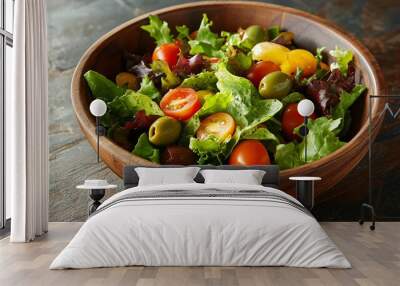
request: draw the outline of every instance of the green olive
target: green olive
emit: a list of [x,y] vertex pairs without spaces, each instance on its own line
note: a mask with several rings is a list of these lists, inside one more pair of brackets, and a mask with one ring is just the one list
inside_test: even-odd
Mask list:
[[263,97],[268,98],[274,98],[281,99],[289,94],[293,86],[293,82],[290,76],[284,73],[279,71],[275,71],[263,77],[259,85],[259,92]]
[[266,39],[266,35],[265,31],[261,26],[257,25],[250,25],[245,31],[243,36],[243,40],[250,40],[252,43],[254,45],[265,40]]
[[159,146],[163,146],[171,144],[177,141],[179,137],[181,130],[181,125],[179,121],[175,119],[170,117],[165,116],[159,118],[154,122],[152,124],[149,129],[149,141],[153,144]]

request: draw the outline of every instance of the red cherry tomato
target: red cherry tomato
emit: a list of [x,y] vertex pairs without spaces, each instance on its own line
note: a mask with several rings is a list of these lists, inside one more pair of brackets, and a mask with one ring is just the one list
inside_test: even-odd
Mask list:
[[247,75],[247,78],[253,83],[256,88],[258,88],[260,82],[264,76],[272,72],[276,71],[280,71],[280,70],[279,66],[272,62],[268,61],[260,61],[253,65],[250,69]]
[[152,58],[153,61],[157,60],[161,60],[167,62],[170,68],[174,67],[176,64],[178,60],[180,51],[179,45],[175,43],[165,43],[167,44],[163,44],[155,49],[153,53]]
[[201,107],[201,103],[199,99],[196,91],[190,88],[176,88],[170,90],[165,94],[160,103],[161,108],[165,114],[178,120],[186,120],[193,116]]
[[177,38],[174,42],[176,46],[180,49],[182,49],[183,44],[182,40],[178,39]]
[[231,154],[229,160],[229,165],[268,165],[271,163],[270,160],[269,155],[265,147],[260,141],[256,140],[244,140],[239,143],[234,149]]
[[[291,140],[291,141],[296,139],[297,135],[293,133],[294,129],[304,123],[304,117],[303,117],[298,113],[297,108],[298,103],[292,103],[287,105],[282,115],[282,130],[284,135],[286,139]],[[309,117],[312,119],[316,119],[317,115],[314,113]]]

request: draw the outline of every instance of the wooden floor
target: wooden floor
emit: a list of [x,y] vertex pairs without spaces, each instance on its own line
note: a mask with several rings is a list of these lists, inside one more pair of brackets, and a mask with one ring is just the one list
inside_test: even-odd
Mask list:
[[192,285],[260,286],[265,285],[344,285],[348,286],[355,285],[400,285],[400,222],[394,222],[378,223],[375,233],[368,230],[368,225],[360,226],[356,223],[346,222],[322,223],[323,227],[351,262],[354,268],[348,270],[328,269],[311,269],[276,267],[134,267],[80,270],[48,270],[49,264],[73,236],[80,227],[82,223],[51,223],[49,233],[43,237],[29,244],[10,244],[7,238],[0,240],[0,286],[35,285],[69,286],[82,285],[129,285],[144,286],[165,285],[169,286]]

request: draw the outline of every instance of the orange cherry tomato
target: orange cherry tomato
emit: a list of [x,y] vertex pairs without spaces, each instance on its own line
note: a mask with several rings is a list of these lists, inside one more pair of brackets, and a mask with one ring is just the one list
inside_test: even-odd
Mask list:
[[176,88],[170,90],[165,94],[160,103],[161,108],[165,114],[178,120],[186,120],[193,116],[201,107],[201,103],[195,90],[190,88]]
[[[297,135],[293,133],[294,129],[303,124],[304,122],[304,117],[303,117],[298,113],[297,108],[298,104],[296,103],[292,103],[287,105],[282,115],[282,131],[286,139],[290,140],[291,141],[296,139]],[[309,117],[312,119],[316,119],[317,115],[314,113]]]
[[312,75],[315,73],[317,66],[317,62],[313,54],[307,50],[301,49],[296,49],[287,53],[287,57],[285,61],[280,66],[282,72],[289,74],[294,74],[298,68],[303,69],[303,76],[307,77]]
[[234,149],[231,154],[229,160],[229,165],[267,165],[271,164],[270,158],[267,150],[261,142],[257,140],[244,140],[239,143]]
[[235,132],[236,126],[235,120],[233,118],[230,114],[222,112],[218,112],[209,116],[202,120],[198,129],[196,133],[196,137],[201,140],[205,139],[210,135],[218,138],[219,140],[224,141],[230,138],[233,134]]
[[257,89],[259,86],[259,84],[263,77],[272,72],[276,71],[280,71],[280,70],[279,66],[274,63],[270,61],[260,61],[253,65],[250,69],[247,75],[247,77],[254,85]]
[[167,62],[170,68],[171,68],[175,66],[177,62],[179,57],[180,49],[179,45],[176,43],[167,43],[161,45],[155,49],[153,53],[152,58],[153,61],[157,60],[161,60]]

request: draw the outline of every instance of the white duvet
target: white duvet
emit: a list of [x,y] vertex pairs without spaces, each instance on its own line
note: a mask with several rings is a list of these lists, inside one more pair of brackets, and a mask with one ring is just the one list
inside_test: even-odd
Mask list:
[[99,207],[104,209],[88,219],[68,245],[51,264],[50,269],[108,267],[135,265],[156,266],[281,266],[349,268],[350,264],[341,252],[329,238],[316,220],[310,215],[288,204],[254,198],[183,198],[160,198],[115,202],[122,197],[134,192],[177,190],[194,190],[215,189],[219,191],[228,190],[261,190],[281,196],[298,203],[295,199],[276,189],[251,185],[213,184],[184,184],[176,185],[137,187],[126,190],[115,195],[106,201]]

